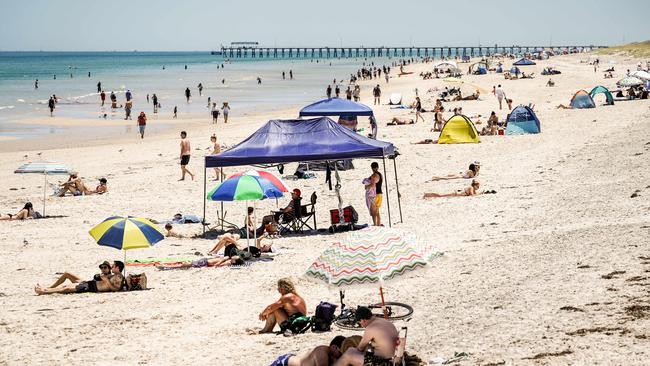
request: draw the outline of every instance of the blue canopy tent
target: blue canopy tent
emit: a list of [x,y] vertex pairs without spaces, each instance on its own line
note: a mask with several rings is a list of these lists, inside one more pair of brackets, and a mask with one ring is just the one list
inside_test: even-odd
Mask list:
[[506,133],[508,135],[531,134],[541,133],[541,129],[540,122],[532,109],[527,106],[519,105],[508,115]]
[[[374,140],[358,134],[326,117],[299,120],[271,120],[246,139],[228,150],[215,155],[209,155],[205,157],[204,169],[234,166],[298,162],[333,161],[356,158],[381,158],[383,162],[384,177],[386,175],[386,168],[385,161],[386,157],[393,160],[395,173],[396,187],[400,212],[400,222],[402,218],[395,158],[396,150],[392,143]],[[384,179],[386,193],[389,222],[391,226],[390,206],[388,180]],[[204,218],[205,216],[205,206],[206,174],[204,174]]]
[[523,58],[513,63],[513,65],[518,66],[525,66],[536,65],[536,63],[535,62],[531,60],[526,58]]
[[338,116],[342,119],[347,120],[355,119],[359,116],[367,116],[371,118],[372,133],[372,137],[376,139],[377,127],[373,111],[371,108],[363,104],[350,100],[338,98],[329,98],[311,104],[301,109],[299,113],[299,117],[317,117]]

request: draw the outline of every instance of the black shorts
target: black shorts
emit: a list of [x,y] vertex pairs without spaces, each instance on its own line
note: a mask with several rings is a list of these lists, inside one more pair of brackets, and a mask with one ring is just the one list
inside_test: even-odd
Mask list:
[[224,250],[224,256],[226,257],[230,257],[237,256],[238,254],[238,249],[236,245],[234,244],[230,244],[226,246]]
[[182,155],[181,160],[181,165],[188,165],[190,160],[190,155]]
[[94,293],[98,292],[97,285],[96,281],[92,280],[94,281],[84,281],[79,283],[76,287],[76,293],[80,293],[89,292]]

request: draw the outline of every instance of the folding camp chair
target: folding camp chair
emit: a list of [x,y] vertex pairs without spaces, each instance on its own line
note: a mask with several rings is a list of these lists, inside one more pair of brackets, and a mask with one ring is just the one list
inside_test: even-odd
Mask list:
[[[305,227],[309,228],[311,230],[317,230],[316,225],[316,215],[315,206],[317,199],[316,192],[313,192],[310,198],[310,204],[301,205],[298,214],[294,219],[295,223],[294,227],[294,231],[298,231],[302,232]],[[309,220],[313,218],[313,227],[308,224]]]
[[295,231],[296,226],[295,224],[296,218],[296,214],[300,215],[302,209],[301,200],[300,196],[294,200],[293,205],[294,209],[293,212],[287,213],[280,211],[272,211],[274,219],[278,226],[278,233],[283,234],[291,231]]

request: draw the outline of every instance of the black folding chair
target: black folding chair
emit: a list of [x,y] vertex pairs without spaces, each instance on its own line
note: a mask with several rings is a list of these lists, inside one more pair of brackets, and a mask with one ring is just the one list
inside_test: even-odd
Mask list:
[[[311,230],[317,230],[316,223],[316,213],[315,206],[317,199],[316,192],[313,192],[310,198],[310,203],[305,205],[301,205],[300,208],[299,215],[296,216],[294,221],[295,221],[294,231],[298,231],[303,232],[305,226]],[[309,225],[309,220],[313,218],[313,227]]]

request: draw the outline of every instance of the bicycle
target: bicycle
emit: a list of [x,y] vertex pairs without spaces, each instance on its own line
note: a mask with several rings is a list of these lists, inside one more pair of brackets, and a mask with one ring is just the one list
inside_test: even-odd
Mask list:
[[[362,328],[358,321],[355,319],[356,307],[346,307],[343,301],[344,295],[343,291],[340,292],[341,302],[341,314],[333,321],[339,328],[349,330],[361,330]],[[414,311],[410,305],[398,302],[385,302],[385,304],[387,319],[393,321],[407,319],[411,317]],[[381,302],[365,306],[371,310],[374,316],[379,317],[384,317],[384,309]]]

